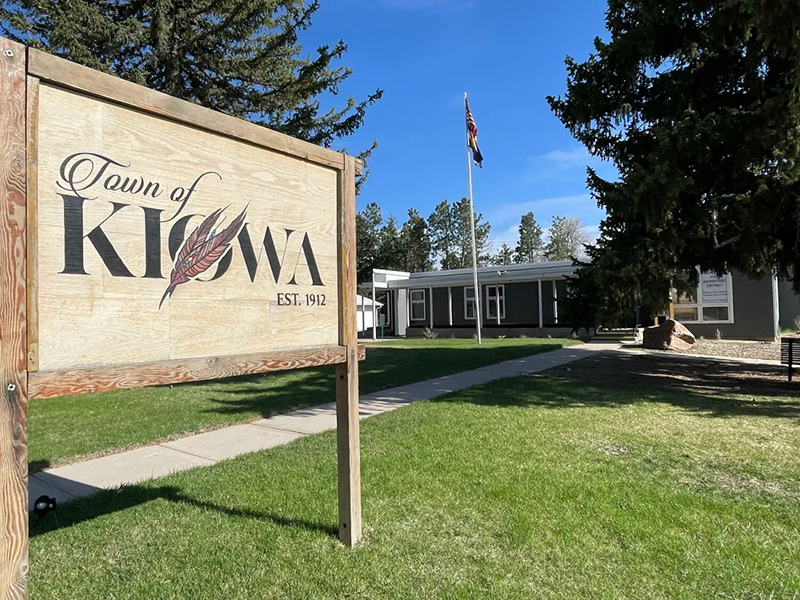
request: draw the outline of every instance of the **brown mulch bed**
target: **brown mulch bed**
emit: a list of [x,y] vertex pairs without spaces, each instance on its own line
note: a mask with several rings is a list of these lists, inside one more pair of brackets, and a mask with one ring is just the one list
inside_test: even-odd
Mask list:
[[699,339],[689,350],[685,351],[686,354],[697,354],[724,357],[766,360],[772,360],[776,361],[780,360],[780,343],[772,342],[745,342],[722,340]]
[[[714,360],[705,361],[694,358],[681,359],[680,355],[674,353],[668,358],[656,353],[641,354],[622,352],[605,352],[589,358],[545,371],[541,375],[610,386],[641,385],[652,387],[665,387],[693,394],[734,396],[740,398],[767,397],[800,398],[800,381],[788,384],[785,369],[777,366]],[[792,411],[800,415],[800,403],[793,400]]]

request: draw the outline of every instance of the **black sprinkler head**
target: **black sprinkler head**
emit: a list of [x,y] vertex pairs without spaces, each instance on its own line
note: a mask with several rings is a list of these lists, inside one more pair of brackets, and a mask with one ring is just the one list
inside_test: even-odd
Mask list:
[[35,500],[33,511],[38,518],[42,518],[49,512],[56,509],[56,499],[46,496],[48,495],[43,495]]

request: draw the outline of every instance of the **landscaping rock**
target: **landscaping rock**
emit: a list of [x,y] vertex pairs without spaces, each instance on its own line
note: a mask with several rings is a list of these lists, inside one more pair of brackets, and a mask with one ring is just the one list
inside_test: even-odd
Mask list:
[[643,341],[643,347],[649,349],[683,351],[688,349],[695,343],[696,339],[694,335],[682,324],[672,319],[667,319],[665,322],[657,326],[650,327],[644,330]]

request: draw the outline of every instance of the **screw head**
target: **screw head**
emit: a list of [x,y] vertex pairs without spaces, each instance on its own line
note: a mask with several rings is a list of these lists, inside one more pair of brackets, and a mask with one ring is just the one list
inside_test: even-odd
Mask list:
[[10,49],[6,49],[5,51],[5,55],[10,58],[14,56],[14,52]]
[[16,390],[16,388],[15,384],[11,383],[7,385],[7,390],[10,392],[12,392]]

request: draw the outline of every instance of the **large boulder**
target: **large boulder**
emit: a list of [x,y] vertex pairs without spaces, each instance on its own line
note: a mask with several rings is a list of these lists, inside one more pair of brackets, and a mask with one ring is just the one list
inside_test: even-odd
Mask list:
[[648,349],[681,351],[689,348],[695,343],[696,339],[694,335],[682,324],[672,319],[668,319],[660,325],[646,328],[643,335],[643,347]]

